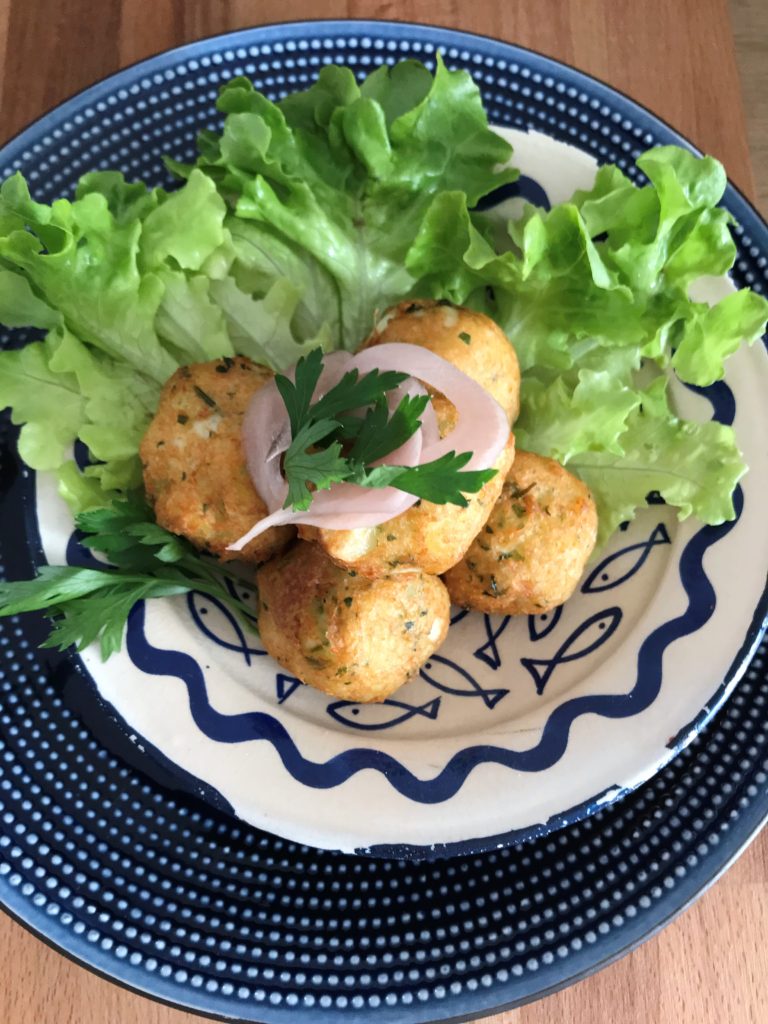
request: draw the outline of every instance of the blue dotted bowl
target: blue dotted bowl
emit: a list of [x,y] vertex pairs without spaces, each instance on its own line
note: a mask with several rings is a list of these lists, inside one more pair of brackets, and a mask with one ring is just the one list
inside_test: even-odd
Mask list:
[[[532,999],[582,977],[626,952],[673,917],[734,858],[768,815],[765,647],[761,649],[723,712],[695,742],[654,780],[596,816],[541,840],[466,858],[419,864],[357,858],[311,850],[244,826],[182,791],[176,775],[159,776],[92,700],[84,702],[82,670],[67,658],[37,651],[43,624],[31,617],[0,622],[0,898],[12,915],[66,954],[132,988],[183,1007],[253,1022],[416,1022],[466,1018]],[[161,153],[189,159],[196,130],[213,123],[213,103],[221,81],[246,73],[273,99],[307,85],[323,63],[344,62],[362,74],[377,64],[412,56],[431,62],[440,47],[449,65],[468,68],[480,84],[492,123],[539,129],[630,170],[633,158],[652,144],[684,141],[656,118],[600,83],[541,56],[491,40],[428,27],[372,22],[318,22],[249,30],[190,45],[136,65],[85,91],[36,122],[0,152],[0,178],[21,167],[43,200],[72,189],[80,173],[107,165],[161,184]],[[12,577],[31,574],[33,562],[21,511],[31,502],[31,481],[14,456],[14,431],[0,423],[0,568]],[[725,202],[739,223],[735,282],[765,292],[768,230],[741,196],[730,187]],[[4,343],[24,342],[20,331]]]

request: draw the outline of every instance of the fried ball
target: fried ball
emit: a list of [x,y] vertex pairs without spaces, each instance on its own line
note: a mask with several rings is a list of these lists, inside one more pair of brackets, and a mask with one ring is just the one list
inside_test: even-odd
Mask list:
[[520,369],[514,348],[498,325],[488,317],[480,313],[442,301],[428,300],[405,300],[386,312],[362,347],[395,342],[417,345],[427,349],[451,363],[481,385],[497,400],[513,423],[519,412]]
[[270,655],[300,680],[330,695],[355,702],[381,702],[404,684],[441,645],[448,631],[450,613],[449,598],[443,583],[436,577],[417,572],[370,580],[337,567],[316,545],[300,541],[286,553],[261,567],[257,574],[259,594],[258,627],[262,643]]
[[501,492],[506,473],[514,457],[514,439],[512,434],[494,466],[499,471],[478,493],[466,495],[468,503],[466,509],[450,504],[439,505],[422,500],[400,515],[376,527],[336,530],[305,526],[299,527],[300,537],[318,542],[329,557],[340,566],[371,578],[417,569],[430,574],[441,575],[461,559],[486,521]]
[[485,526],[460,562],[445,574],[444,579],[454,604],[484,612],[513,615],[538,614],[561,605],[573,593],[595,544],[597,529],[597,514],[594,501],[586,485],[553,460],[524,451],[518,451],[500,496]]
[[195,547],[224,559],[237,558],[257,564],[283,549],[296,533],[290,526],[267,530],[238,553],[225,550],[269,512],[250,480],[241,443],[241,424],[251,396],[273,376],[270,371],[241,356],[181,367],[165,384],[155,416],[142,440],[140,455],[144,469],[144,485],[159,524],[174,533],[185,536]]

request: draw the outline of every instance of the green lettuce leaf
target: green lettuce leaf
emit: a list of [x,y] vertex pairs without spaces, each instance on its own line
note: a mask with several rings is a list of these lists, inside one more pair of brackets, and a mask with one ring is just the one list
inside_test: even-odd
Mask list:
[[300,288],[287,278],[276,279],[263,299],[256,299],[239,288],[231,276],[211,283],[210,291],[223,314],[233,346],[238,354],[244,355],[275,370],[283,370],[293,365],[311,349],[319,347],[326,351],[333,347],[333,341],[329,327],[323,323],[317,335],[303,343],[297,342],[292,325],[302,294]]
[[[516,177],[516,171],[496,169],[510,159],[511,147],[489,129],[477,86],[465,72],[448,71],[440,58],[433,77],[416,61],[377,70],[360,86],[349,68],[325,67],[311,88],[273,105],[245,79],[235,79],[223,88],[217,106],[227,115],[221,136],[202,135],[198,166],[214,179],[240,219],[254,222],[261,234],[248,236],[232,228],[240,264],[252,272],[251,285],[260,288],[262,299],[269,285],[286,276],[305,294],[304,308],[296,306],[299,343],[319,333],[318,298],[327,308],[326,321],[335,346],[355,349],[371,329],[378,311],[411,293],[415,283],[405,258],[434,199],[447,192],[459,193],[458,206],[464,210],[497,186]],[[194,171],[173,163],[173,169],[191,179]],[[307,269],[294,272],[301,261]]]
[[683,328],[683,332],[672,358],[672,365],[682,380],[701,386],[707,386],[724,377],[724,360],[736,350],[742,342],[751,343],[761,338],[765,331],[768,304],[763,297],[747,289],[742,289],[726,297],[712,307],[701,304],[694,307]]
[[514,344],[522,368],[521,411],[515,429],[519,446],[556,458],[583,477],[593,490],[599,507],[601,542],[644,503],[649,492],[657,492],[684,517],[692,514],[709,524],[733,517],[732,492],[745,469],[732,430],[715,423],[688,423],[677,418],[666,397],[666,375],[672,370],[686,383],[705,386],[723,377],[725,359],[743,343],[756,341],[765,331],[768,301],[746,288],[710,307],[690,299],[689,286],[703,274],[721,275],[732,266],[736,251],[728,213],[717,206],[727,182],[720,163],[675,147],[658,147],[637,160],[649,183],[638,187],[615,166],[599,169],[593,188],[548,211],[527,205],[517,219],[503,225],[491,214],[471,214],[449,193],[436,197],[405,260],[417,281],[413,291],[463,302],[495,317]]
[[71,454],[71,447],[84,420],[85,401],[75,375],[70,373],[58,373],[51,368],[52,346],[45,342],[31,342],[19,349],[0,352],[0,407],[10,406],[12,423],[22,424],[18,444],[19,453],[27,465],[36,470],[53,470],[62,465]]
[[628,418],[627,427],[621,439],[623,452],[615,455],[606,451],[585,452],[570,460],[568,467],[586,482],[596,500],[599,520],[598,544],[604,543],[621,523],[633,518],[637,509],[645,505],[647,496],[655,492],[676,509],[680,520],[693,515],[704,523],[715,525],[734,519],[733,492],[746,467],[740,454],[732,428],[715,422],[696,423],[680,420],[669,411],[664,394],[665,381],[661,378],[655,387],[656,395],[647,392],[644,402]]
[[[140,441],[157,405],[159,390],[157,383],[131,366],[117,361],[85,345],[63,326],[50,332],[43,341],[34,342],[16,350],[0,352],[0,406],[11,406],[13,422],[22,424],[19,440],[19,454],[30,467],[37,470],[58,470],[70,464],[72,444],[78,439],[87,445],[95,462],[84,471],[105,492],[134,489],[141,485],[141,467],[138,455]],[[93,488],[85,487],[80,494],[90,500],[96,498]],[[70,469],[66,469],[68,493],[75,493]]]
[[0,186],[0,211],[13,226],[0,235],[0,256],[17,272],[23,274],[31,288],[60,313],[69,330],[107,354],[163,382],[175,370],[177,363],[159,341],[154,328],[154,318],[162,296],[162,284],[154,273],[142,273],[137,262],[142,223],[135,218],[119,223],[109,208],[106,196],[92,191],[71,202],[60,198],[51,207],[32,202],[25,180],[17,173]]
[[643,402],[640,391],[620,382],[610,372],[580,369],[575,384],[564,375],[559,375],[546,385],[532,376],[526,381],[525,400],[515,427],[516,440],[522,448],[554,458],[564,464],[579,453],[599,451],[615,455],[623,454],[623,442],[629,416]]
[[[165,380],[179,365],[240,353],[281,371],[312,349],[356,348],[385,307],[408,296],[446,298],[494,316],[516,348],[522,369],[521,411],[516,430],[519,446],[556,457],[585,478],[598,500],[602,539],[656,491],[685,515],[716,523],[733,515],[731,494],[744,468],[731,428],[680,421],[667,398],[666,381],[675,374],[684,382],[703,387],[722,378],[726,360],[740,344],[761,337],[768,312],[767,300],[744,288],[711,308],[690,298],[692,285],[703,275],[723,275],[736,258],[729,213],[718,206],[727,182],[720,163],[676,147],[655,147],[637,160],[642,185],[615,167],[600,167],[593,186],[547,212],[529,205],[512,221],[473,209],[480,198],[514,177],[508,145],[489,129],[479,91],[466,72],[449,71],[438,56],[434,75],[414,60],[378,69],[360,83],[349,68],[324,67],[313,86],[274,105],[242,77],[225,83],[217,104],[225,119],[220,132],[201,132],[195,166],[165,161],[184,181],[173,193],[127,181],[116,171],[97,171],[82,177],[73,200],[35,203],[20,174],[0,186],[0,319],[8,325],[37,328],[48,333],[22,350],[0,353],[0,405],[8,404],[21,429],[21,454],[32,467],[57,470],[62,493],[75,509],[104,505],[142,483],[137,448]],[[75,439],[87,443],[94,461],[82,476],[70,460]]]

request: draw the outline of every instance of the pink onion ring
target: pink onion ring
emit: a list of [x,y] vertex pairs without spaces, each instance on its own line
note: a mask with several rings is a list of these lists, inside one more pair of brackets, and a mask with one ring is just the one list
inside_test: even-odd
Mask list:
[[509,423],[505,413],[499,404],[482,386],[446,360],[426,349],[402,343],[388,343],[365,349],[355,357],[354,365],[362,375],[376,367],[383,371],[399,369],[422,381],[440,392],[456,407],[458,420],[456,427],[443,438],[423,447],[420,464],[432,461],[449,452],[473,452],[465,470],[489,469],[503,449],[509,435]]
[[[287,449],[291,441],[290,422],[284,403],[273,378],[257,392],[249,405],[243,420],[242,435],[248,471],[258,493],[272,513],[283,506],[288,490],[287,485],[281,471],[280,457]],[[353,357],[349,352],[335,352],[324,356],[323,368],[313,395],[314,400],[318,400],[340,380],[350,367]],[[294,371],[293,367],[286,375],[293,380]]]
[[[405,394],[424,394],[420,380],[442,393],[457,408],[458,424],[445,438],[440,439],[433,407],[430,402],[422,418],[422,427],[399,449],[380,460],[378,464],[413,466],[432,461],[449,452],[473,452],[467,470],[489,469],[495,462],[509,437],[509,425],[503,409],[485,389],[447,361],[425,349],[397,342],[371,347],[355,356],[338,352],[325,357],[325,365],[313,397],[317,399],[354,367],[362,375],[374,369],[404,371],[412,377],[387,397],[392,411]],[[303,513],[283,508],[288,488],[281,472],[279,457],[291,443],[288,414],[273,380],[254,394],[244,419],[243,437],[249,474],[271,513],[227,549],[241,551],[252,539],[271,527],[297,522],[329,529],[373,528],[403,513],[419,499],[394,487],[375,489],[342,483],[315,494],[310,508]]]

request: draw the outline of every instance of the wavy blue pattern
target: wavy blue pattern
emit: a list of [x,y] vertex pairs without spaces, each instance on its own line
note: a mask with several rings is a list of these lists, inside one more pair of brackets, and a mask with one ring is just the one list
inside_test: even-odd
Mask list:
[[80,531],[76,530],[71,533],[68,539],[66,550],[65,558],[68,565],[89,568],[95,568],[100,569],[104,567],[102,562],[99,562],[94,556],[90,549],[85,546],[80,542],[83,535]]
[[134,664],[144,673],[177,676],[188,690],[190,711],[197,726],[210,738],[225,743],[265,740],[273,745],[287,770],[299,783],[318,789],[332,789],[366,768],[381,772],[397,792],[416,802],[433,804],[450,799],[460,789],[470,772],[481,763],[496,763],[520,771],[542,771],[556,763],[565,752],[572,723],[582,715],[593,714],[612,719],[629,718],[644,710],[655,700],[661,686],[663,653],[673,642],[700,629],[710,618],[716,606],[716,593],[702,566],[706,551],[734,529],[743,508],[743,491],[738,487],[735,496],[736,519],[716,527],[704,527],[692,537],[681,554],[678,573],[689,603],[682,614],[656,628],[643,642],[638,653],[636,681],[629,693],[582,696],[565,701],[552,712],[535,747],[520,752],[489,745],[477,745],[457,752],[437,775],[430,779],[420,779],[396,759],[383,751],[367,748],[350,748],[322,763],[304,757],[282,723],[268,713],[252,712],[230,715],[219,712],[210,704],[202,671],[195,659],[183,652],[161,650],[148,642],[145,632],[145,603],[139,602],[130,615],[127,632],[127,650]]
[[520,197],[534,205],[547,210],[551,210],[551,204],[548,195],[542,186],[532,178],[521,174],[516,181],[501,186],[486,196],[480,199],[475,209],[481,211],[486,211],[493,208],[510,199]]

